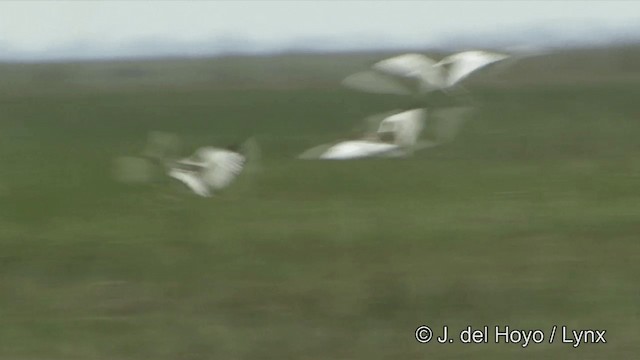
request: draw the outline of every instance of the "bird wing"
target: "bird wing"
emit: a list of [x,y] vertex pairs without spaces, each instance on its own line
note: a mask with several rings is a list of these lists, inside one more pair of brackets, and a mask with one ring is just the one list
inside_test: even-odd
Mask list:
[[437,62],[421,54],[410,53],[389,58],[376,63],[371,67],[375,70],[392,75],[402,77],[416,77],[420,76],[420,73],[423,68],[432,67]]
[[205,160],[207,164],[206,168],[202,171],[201,175],[202,181],[210,187],[217,190],[224,188],[230,185],[233,181],[243,170],[246,160],[244,156],[238,153],[231,151],[218,149],[214,152],[207,154]]
[[435,66],[436,62],[430,58],[420,54],[410,53],[397,56],[380,61],[374,64],[372,68],[381,73],[397,77],[414,79],[419,82],[418,90],[423,91],[429,91],[437,89],[443,86],[443,77],[442,68]]
[[413,110],[404,111],[390,116],[384,119],[380,124],[378,131],[379,133],[392,131],[395,136],[395,144],[399,146],[408,147],[415,145],[423,129],[426,116],[426,109],[411,109]]
[[454,85],[461,81],[473,73],[491,64],[505,59],[509,57],[508,55],[483,51],[468,51],[464,52],[458,53],[446,57],[436,64],[437,67],[449,65],[448,75],[446,76],[445,86],[449,87]]
[[188,187],[195,193],[200,196],[205,197],[212,196],[207,186],[198,175],[192,172],[183,170],[182,169],[174,168],[169,171],[168,174],[171,177],[180,181]]

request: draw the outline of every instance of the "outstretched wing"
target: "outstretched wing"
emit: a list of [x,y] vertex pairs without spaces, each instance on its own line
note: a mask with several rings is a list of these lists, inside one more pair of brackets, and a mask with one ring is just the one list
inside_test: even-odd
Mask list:
[[198,174],[180,169],[176,168],[172,168],[168,173],[169,176],[180,181],[184,184],[191,190],[198,195],[204,197],[210,197],[211,195],[209,188]]
[[371,67],[375,70],[381,73],[397,77],[408,79],[412,79],[418,82],[417,90],[425,92],[438,89],[443,86],[443,76],[442,69],[436,65],[436,62],[430,58],[421,54],[409,53],[386,59],[376,63]]
[[446,57],[436,64],[437,67],[448,66],[448,74],[445,81],[445,86],[450,87],[456,84],[475,72],[489,65],[508,58],[508,55],[484,51],[464,51],[466,52],[457,53]]
[[243,170],[245,165],[246,160],[245,156],[236,152],[220,149],[216,149],[208,152],[201,152],[200,155],[206,164],[205,168],[201,171],[201,180],[212,189],[216,190],[220,190],[230,185]]
[[415,145],[423,129],[426,118],[426,109],[411,109],[413,110],[404,111],[387,117],[381,122],[378,131],[379,133],[390,132],[394,133],[394,143],[399,146],[404,147],[411,147]]

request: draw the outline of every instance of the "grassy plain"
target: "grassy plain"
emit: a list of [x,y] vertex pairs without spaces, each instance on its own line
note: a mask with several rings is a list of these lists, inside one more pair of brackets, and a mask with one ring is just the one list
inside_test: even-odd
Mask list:
[[[403,98],[360,94],[340,88],[339,80],[385,54],[289,55],[269,57],[105,63],[0,65],[0,330],[0,358],[5,359],[496,359],[630,359],[637,356],[640,316],[640,73],[637,49],[601,49],[528,59],[502,73],[474,81],[468,86],[481,106],[453,143],[400,160],[370,160],[355,162],[318,162],[295,160],[295,156],[309,147],[340,138],[353,130],[364,116],[406,105]],[[147,187],[118,185],[109,175],[112,158],[140,151],[150,130],[177,132],[184,140],[186,154],[198,145],[226,143],[254,135],[262,147],[261,171],[242,178],[218,198],[198,199],[165,180]],[[524,349],[516,344],[418,344],[413,331],[422,324],[459,330],[486,325],[549,331],[554,324],[577,329],[607,329],[607,344],[586,344],[574,350],[569,344],[532,344]]]

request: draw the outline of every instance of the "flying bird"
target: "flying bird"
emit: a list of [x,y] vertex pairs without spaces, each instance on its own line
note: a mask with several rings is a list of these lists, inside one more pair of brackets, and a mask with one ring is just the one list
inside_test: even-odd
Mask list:
[[257,166],[255,162],[259,156],[259,148],[255,140],[251,138],[245,141],[237,150],[235,146],[224,148],[207,146],[199,148],[190,157],[178,159],[176,155],[179,147],[179,139],[173,134],[155,132],[150,134],[145,148],[139,156],[124,156],[116,159],[114,165],[114,177],[121,182],[131,184],[146,184],[154,182],[161,175],[177,180],[183,184],[194,193],[203,197],[209,197],[231,185],[235,180],[245,169],[249,158],[249,171],[253,172]]
[[210,197],[216,192],[225,188],[230,185],[243,170],[246,162],[246,157],[240,153],[229,149],[210,147],[203,147],[196,150],[194,154],[187,158],[182,159],[175,162],[171,165],[167,173],[171,177],[180,181],[184,184],[196,194],[205,197]]
[[372,65],[371,70],[356,73],[345,78],[342,83],[346,87],[367,92],[387,94],[410,95],[417,95],[429,93],[437,90],[448,91],[453,88],[470,75],[494,63],[507,59],[508,55],[485,51],[474,50],[457,53],[446,57],[437,62],[429,57],[420,54],[410,53],[397,56],[380,61]]
[[308,150],[298,157],[302,159],[342,160],[372,157],[396,157],[408,154],[416,143],[417,138],[422,130],[426,114],[426,109],[414,109],[402,112],[396,111],[371,117],[367,119],[369,127],[375,126],[374,131],[369,131],[360,139],[341,141],[337,143],[321,145]]
[[[451,141],[455,138],[473,110],[473,107],[451,107],[431,111],[427,120],[427,110],[423,108],[400,111],[396,111],[370,116],[364,120],[369,129],[360,139],[340,141],[336,143],[326,144],[314,147],[302,153],[298,158],[309,160],[346,160],[376,157],[404,157],[412,155],[416,151],[442,145]],[[429,136],[425,139],[421,139],[422,134],[426,132]]]

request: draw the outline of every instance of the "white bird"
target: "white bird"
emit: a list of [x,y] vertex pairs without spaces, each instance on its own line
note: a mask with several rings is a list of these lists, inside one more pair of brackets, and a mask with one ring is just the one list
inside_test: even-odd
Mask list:
[[[254,173],[258,170],[256,161],[259,160],[260,152],[258,145],[253,138],[246,140],[241,146],[240,152],[214,147],[203,147],[196,150],[192,156],[176,160],[180,140],[177,136],[167,133],[154,132],[149,135],[147,145],[140,156],[125,156],[114,159],[114,175],[117,181],[129,184],[148,184],[153,182],[161,175],[166,175],[181,182],[197,195],[207,197],[229,186],[244,169]],[[247,168],[247,157],[250,161]]]
[[438,62],[426,56],[414,53],[404,54],[380,61],[372,65],[372,70],[360,72],[349,76],[343,80],[342,84],[347,87],[368,92],[397,94],[404,95],[428,93],[437,90],[449,90],[473,73],[491,64],[507,59],[508,55],[484,51],[465,51],[448,56]]
[[323,145],[308,150],[298,157],[304,159],[342,160],[372,157],[396,157],[409,155],[415,150],[436,145],[429,141],[417,141],[424,127],[426,109],[414,109],[409,111],[396,112],[392,115],[383,117],[373,135],[359,140],[342,141],[332,145]]
[[[452,141],[457,135],[472,111],[473,107],[452,107],[431,111],[427,122],[427,109],[416,109],[405,111],[399,111],[371,116],[366,121],[374,127],[373,133],[367,134],[361,139],[342,141],[337,143],[321,145],[310,149],[300,155],[299,159],[343,160],[376,157],[406,157],[416,151],[441,145]],[[426,131],[429,135],[430,140],[420,139],[422,133]]]
[[180,181],[192,190],[195,194],[205,197],[209,197],[214,193],[230,185],[243,170],[246,162],[245,156],[237,152],[225,149],[210,147],[204,147],[199,149],[191,156],[187,158],[179,160],[169,167],[167,174],[171,177]]

